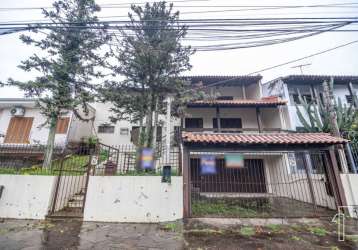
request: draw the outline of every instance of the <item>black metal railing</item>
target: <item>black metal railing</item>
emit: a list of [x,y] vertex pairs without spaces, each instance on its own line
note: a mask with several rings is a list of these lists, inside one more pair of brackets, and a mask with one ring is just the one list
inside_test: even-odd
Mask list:
[[218,151],[215,155],[215,171],[209,172],[203,170],[201,158],[211,154],[204,152],[191,152],[190,159],[190,185],[191,217],[300,217],[333,216],[336,208],[333,192],[334,188],[331,184],[331,175],[325,152],[309,152],[305,151],[287,152],[252,151],[234,152],[244,158],[243,165],[234,167],[227,165],[225,157],[228,153]]
[[252,133],[284,133],[293,132],[295,131],[280,129],[282,128],[263,128],[260,130],[257,128],[220,128],[222,129],[214,128],[182,128],[182,131],[187,132],[204,132],[223,133],[243,133],[247,132]]
[[171,147],[169,153],[168,153],[164,143],[161,143],[156,149],[154,155],[154,167],[153,171],[142,171],[140,167],[139,156],[140,158],[140,148],[134,145],[121,145],[111,146],[100,144],[97,150],[97,155],[98,161],[94,168],[93,173],[95,175],[159,175],[162,173],[163,167],[168,165],[171,166],[172,174],[176,175],[180,174],[180,156],[179,147]]

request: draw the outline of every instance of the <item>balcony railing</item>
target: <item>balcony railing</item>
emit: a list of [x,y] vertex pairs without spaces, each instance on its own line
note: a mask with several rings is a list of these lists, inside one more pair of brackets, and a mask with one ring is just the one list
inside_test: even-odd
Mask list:
[[189,132],[202,132],[221,133],[243,133],[247,132],[254,133],[281,133],[296,132],[291,130],[286,130],[279,128],[263,128],[260,130],[257,128],[219,128],[221,129],[215,128],[182,128],[182,131]]

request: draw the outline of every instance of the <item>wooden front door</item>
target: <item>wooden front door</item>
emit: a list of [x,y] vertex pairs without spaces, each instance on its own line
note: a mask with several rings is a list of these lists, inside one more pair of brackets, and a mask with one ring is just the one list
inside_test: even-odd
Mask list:
[[29,143],[29,137],[33,122],[34,117],[12,117],[9,124],[6,134],[5,138],[4,143]]

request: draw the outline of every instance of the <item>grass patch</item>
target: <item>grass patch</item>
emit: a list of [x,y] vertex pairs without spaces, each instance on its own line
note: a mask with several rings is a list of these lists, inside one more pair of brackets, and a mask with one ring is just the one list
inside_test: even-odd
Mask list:
[[281,231],[282,228],[281,225],[275,224],[270,224],[265,226],[267,227],[265,228],[270,229],[268,230],[274,233],[277,233]]
[[300,241],[303,239],[300,237],[296,236],[292,236],[290,239],[294,241]]
[[351,241],[356,242],[358,242],[358,235],[347,235],[346,238]]
[[171,222],[172,223],[167,223],[163,225],[162,225],[161,229],[165,231],[176,232],[180,231],[180,227],[179,223]]
[[[50,169],[43,169],[41,165],[37,164],[27,168],[17,168],[19,169],[14,168],[0,167],[0,174],[23,175],[57,175],[60,173],[61,165],[61,160],[53,160]],[[77,173],[70,170],[77,170],[75,171],[81,170],[86,171],[87,165],[89,161],[89,155],[72,155],[63,161],[62,171],[62,175],[84,175],[80,172]]]
[[243,236],[249,237],[255,235],[256,233],[255,229],[252,227],[242,227],[240,230],[240,234]]
[[309,227],[308,230],[313,234],[317,236],[321,236],[322,237],[327,235],[328,233],[326,229],[319,227]]
[[270,208],[269,204],[264,201],[257,201],[245,199],[232,199],[228,198],[224,199],[210,198],[202,198],[196,201],[194,197],[192,205],[192,211],[193,215],[198,216],[208,216],[213,215],[225,217],[255,217],[266,216],[269,214]]
[[193,215],[202,215],[200,216],[209,215],[230,216],[234,217],[238,216],[243,217],[253,217],[257,216],[257,212],[254,210],[245,208],[238,206],[234,206],[230,204],[228,204],[223,201],[218,201],[214,203],[209,202],[205,201],[195,201],[192,205],[192,211]]

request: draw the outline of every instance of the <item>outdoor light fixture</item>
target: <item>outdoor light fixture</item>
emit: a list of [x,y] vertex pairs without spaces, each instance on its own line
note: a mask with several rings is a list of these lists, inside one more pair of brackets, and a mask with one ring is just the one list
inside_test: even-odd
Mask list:
[[165,165],[167,166],[163,166],[162,177],[162,183],[171,183],[171,166],[169,165]]

